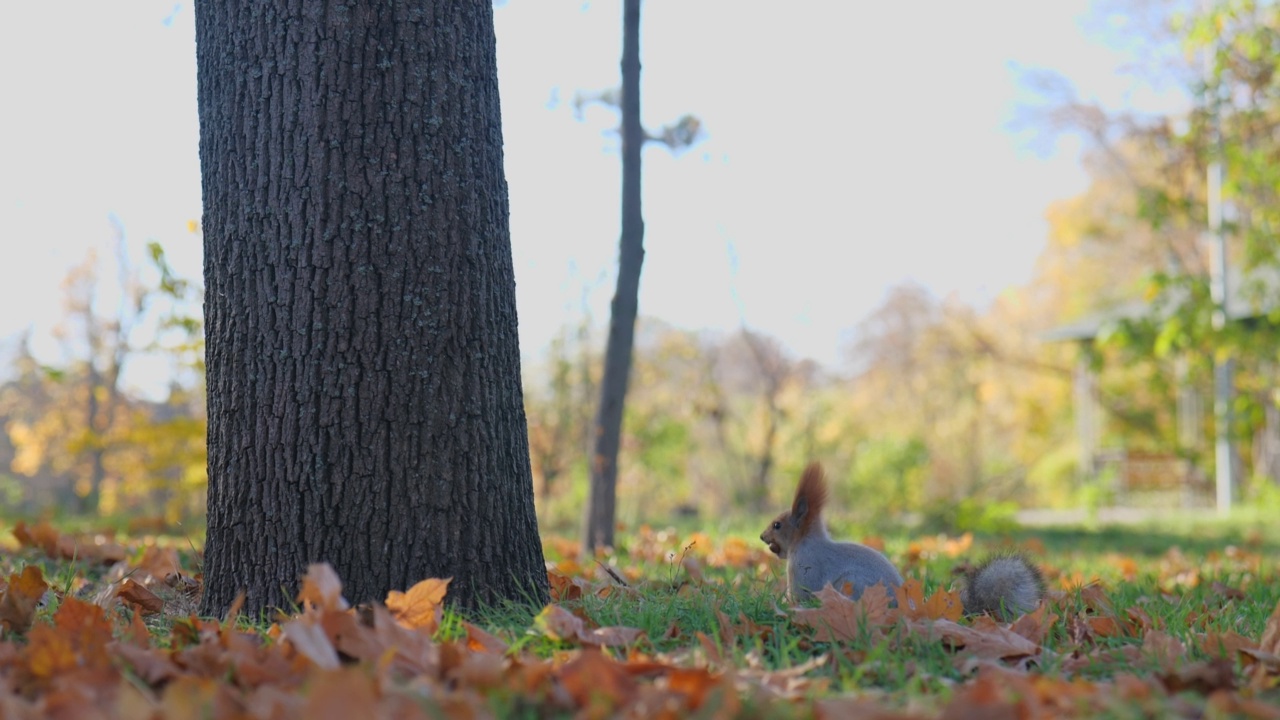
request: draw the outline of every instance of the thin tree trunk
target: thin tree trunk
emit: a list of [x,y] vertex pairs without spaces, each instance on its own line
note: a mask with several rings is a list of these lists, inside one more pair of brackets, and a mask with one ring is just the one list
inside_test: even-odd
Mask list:
[[312,0],[240,1],[196,4],[205,240],[209,461],[208,533],[202,614],[219,615],[243,589],[250,613],[288,605],[307,564],[324,561],[336,567],[349,601],[378,600],[425,577],[452,577],[447,600],[465,607],[505,600],[543,601],[547,593],[545,568],[537,531],[523,401],[491,4],[464,0],[425,3],[403,0],[345,5]]
[[591,464],[591,480],[585,547],[613,546],[618,457],[625,400],[631,367],[640,275],[644,256],[643,241],[644,227],[641,210],[641,150],[646,139],[640,121],[640,73],[639,46],[640,0],[625,0],[623,46],[621,65],[622,83],[622,223],[618,280],[612,304],[599,409],[595,424],[594,448]]

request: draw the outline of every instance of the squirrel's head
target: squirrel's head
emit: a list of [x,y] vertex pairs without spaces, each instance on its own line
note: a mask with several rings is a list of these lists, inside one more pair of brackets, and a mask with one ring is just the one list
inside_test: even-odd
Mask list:
[[820,524],[821,511],[826,499],[827,489],[821,466],[815,461],[806,468],[800,480],[791,509],[780,514],[772,520],[760,537],[778,557],[786,559],[790,550]]

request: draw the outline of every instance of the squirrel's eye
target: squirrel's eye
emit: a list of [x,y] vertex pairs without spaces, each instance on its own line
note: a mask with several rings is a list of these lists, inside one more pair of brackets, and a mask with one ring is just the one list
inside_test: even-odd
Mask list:
[[775,521],[771,527],[775,530],[780,530],[781,528],[781,524],[779,521]]

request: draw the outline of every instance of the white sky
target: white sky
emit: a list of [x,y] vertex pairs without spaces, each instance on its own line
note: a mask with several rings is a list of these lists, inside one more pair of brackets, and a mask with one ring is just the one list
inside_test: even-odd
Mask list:
[[[646,248],[640,312],[684,327],[734,329],[741,321],[776,336],[794,352],[835,366],[848,333],[896,284],[912,279],[936,293],[981,303],[1028,279],[1047,232],[1043,212],[1052,200],[1079,192],[1085,181],[1070,143],[1047,159],[1022,148],[1007,126],[1022,98],[1016,66],[1061,70],[1087,96],[1115,105],[1145,100],[1133,79],[1118,72],[1127,57],[1086,33],[1086,0],[1014,0],[805,3],[786,5],[738,0],[649,0],[642,9],[643,117],[652,130],[689,112],[702,118],[706,139],[678,158],[655,145],[644,152]],[[159,240],[182,275],[200,279],[200,239],[185,228],[200,212],[193,14],[188,0],[24,2],[6,8],[0,42],[0,339],[32,326],[41,356],[56,362],[59,348],[48,334],[62,313],[61,279],[92,245],[109,256],[112,215],[121,221],[140,264],[145,242]],[[612,112],[596,107],[575,120],[572,96],[618,84],[621,1],[509,0],[495,11],[522,347],[527,362],[536,362],[553,333],[580,313],[584,295],[597,322],[606,322],[617,253],[620,171]],[[162,369],[140,361],[129,381],[143,385]]]

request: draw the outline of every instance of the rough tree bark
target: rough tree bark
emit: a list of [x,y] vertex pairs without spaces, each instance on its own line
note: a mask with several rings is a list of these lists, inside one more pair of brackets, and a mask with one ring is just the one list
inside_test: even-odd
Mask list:
[[350,601],[377,600],[424,577],[453,577],[448,598],[464,607],[507,599],[544,600],[546,578],[535,518],[520,374],[507,190],[504,176],[492,6],[469,0],[340,4],[313,0],[239,1],[196,3],[204,213],[210,482],[203,613],[220,614],[242,589],[250,612],[287,604],[307,564],[323,560],[335,565]]
[[591,479],[586,528],[586,548],[614,545],[617,465],[625,398],[631,368],[640,274],[644,256],[643,240],[644,226],[641,210],[641,151],[646,139],[640,120],[640,73],[639,46],[640,0],[624,0],[621,103],[622,133],[622,219],[618,280],[612,303],[599,410],[595,421],[594,444],[591,465]]

